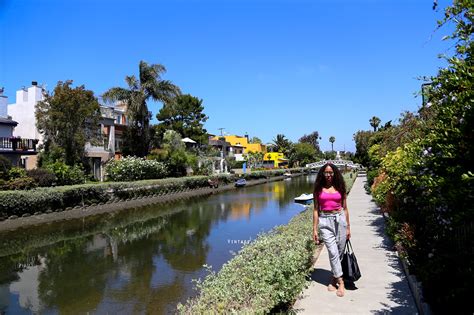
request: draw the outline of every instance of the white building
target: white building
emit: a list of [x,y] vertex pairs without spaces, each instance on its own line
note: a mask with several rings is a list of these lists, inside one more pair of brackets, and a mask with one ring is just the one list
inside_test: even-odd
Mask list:
[[[127,124],[125,104],[118,103],[111,106],[101,105],[101,118],[99,122],[100,126],[98,133],[103,137],[104,143],[94,145],[89,142],[86,143],[85,148],[86,156],[90,158],[92,172],[97,179],[104,179],[103,165],[110,159],[121,159],[122,136],[124,129]],[[44,100],[44,92],[43,88],[38,86],[37,82],[33,81],[32,86],[27,89],[23,88],[16,92],[16,103],[12,104],[8,104],[8,111],[5,116],[10,115],[14,122],[18,123],[13,132],[13,136],[30,139],[39,139],[38,145],[43,143],[44,137],[37,129],[35,112],[37,103]],[[36,156],[21,157],[24,161],[28,160],[26,164],[27,169],[36,167],[37,161]],[[0,97],[0,105],[7,102],[7,100]],[[4,110],[0,106],[0,118]]]
[[37,82],[33,81],[32,86],[27,89],[23,88],[16,92],[16,103],[8,104],[8,115],[10,115],[14,121],[18,122],[18,124],[14,131],[14,136],[23,138],[38,139],[41,145],[43,142],[43,137],[36,127],[35,108],[36,104],[44,99],[43,94],[43,89],[37,85]]
[[18,128],[18,123],[12,119],[12,117],[8,116],[8,97],[3,94],[3,88],[0,88],[0,155],[6,158],[15,166],[22,166],[28,169],[36,167],[36,155],[37,153],[36,148],[37,142],[34,138],[14,137],[14,132],[15,128]]

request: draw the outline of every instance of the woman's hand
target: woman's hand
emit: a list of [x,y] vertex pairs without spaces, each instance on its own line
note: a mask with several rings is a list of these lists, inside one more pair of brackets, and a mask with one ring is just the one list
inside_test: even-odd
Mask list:
[[319,236],[317,232],[313,233],[313,238],[316,245],[319,245],[320,243]]
[[349,224],[346,228],[346,239],[349,240],[351,236],[350,226]]

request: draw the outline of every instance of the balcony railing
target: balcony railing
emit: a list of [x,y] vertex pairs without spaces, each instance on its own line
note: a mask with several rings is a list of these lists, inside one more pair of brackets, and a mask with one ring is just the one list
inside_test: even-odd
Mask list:
[[36,152],[36,146],[39,140],[35,139],[20,138],[10,137],[0,137],[0,151],[4,151],[25,152]]

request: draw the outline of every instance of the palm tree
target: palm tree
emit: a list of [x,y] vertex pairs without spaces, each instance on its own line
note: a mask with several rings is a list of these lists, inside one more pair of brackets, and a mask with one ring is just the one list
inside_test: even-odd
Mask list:
[[329,142],[331,142],[332,150],[333,151],[334,151],[333,148],[333,143],[335,142],[335,138],[336,137],[332,136],[329,138]]
[[[148,152],[150,139],[149,134],[149,123],[151,115],[148,109],[147,102],[150,98],[155,101],[159,101],[164,103],[168,102],[181,93],[179,87],[171,83],[171,81],[161,79],[161,75],[166,72],[165,66],[158,64],[149,64],[140,60],[139,67],[139,78],[137,79],[134,75],[124,77],[129,88],[114,87],[105,92],[101,97],[106,101],[118,101],[127,104],[127,116],[129,124],[126,132],[124,135],[124,155],[128,155],[145,156]],[[125,149],[128,145],[128,150]]]
[[373,116],[369,121],[370,125],[374,128],[374,132],[376,131],[381,121],[379,117]]
[[277,152],[280,152],[285,154],[289,151],[291,143],[290,142],[283,134],[277,134],[276,138],[273,139],[273,141],[275,148],[273,149]]

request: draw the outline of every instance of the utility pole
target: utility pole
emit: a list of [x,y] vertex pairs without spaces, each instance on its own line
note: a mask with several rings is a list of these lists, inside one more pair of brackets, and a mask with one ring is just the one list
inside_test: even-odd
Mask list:
[[219,131],[220,129],[221,135],[222,137],[223,135],[223,130],[226,128],[218,128]]

